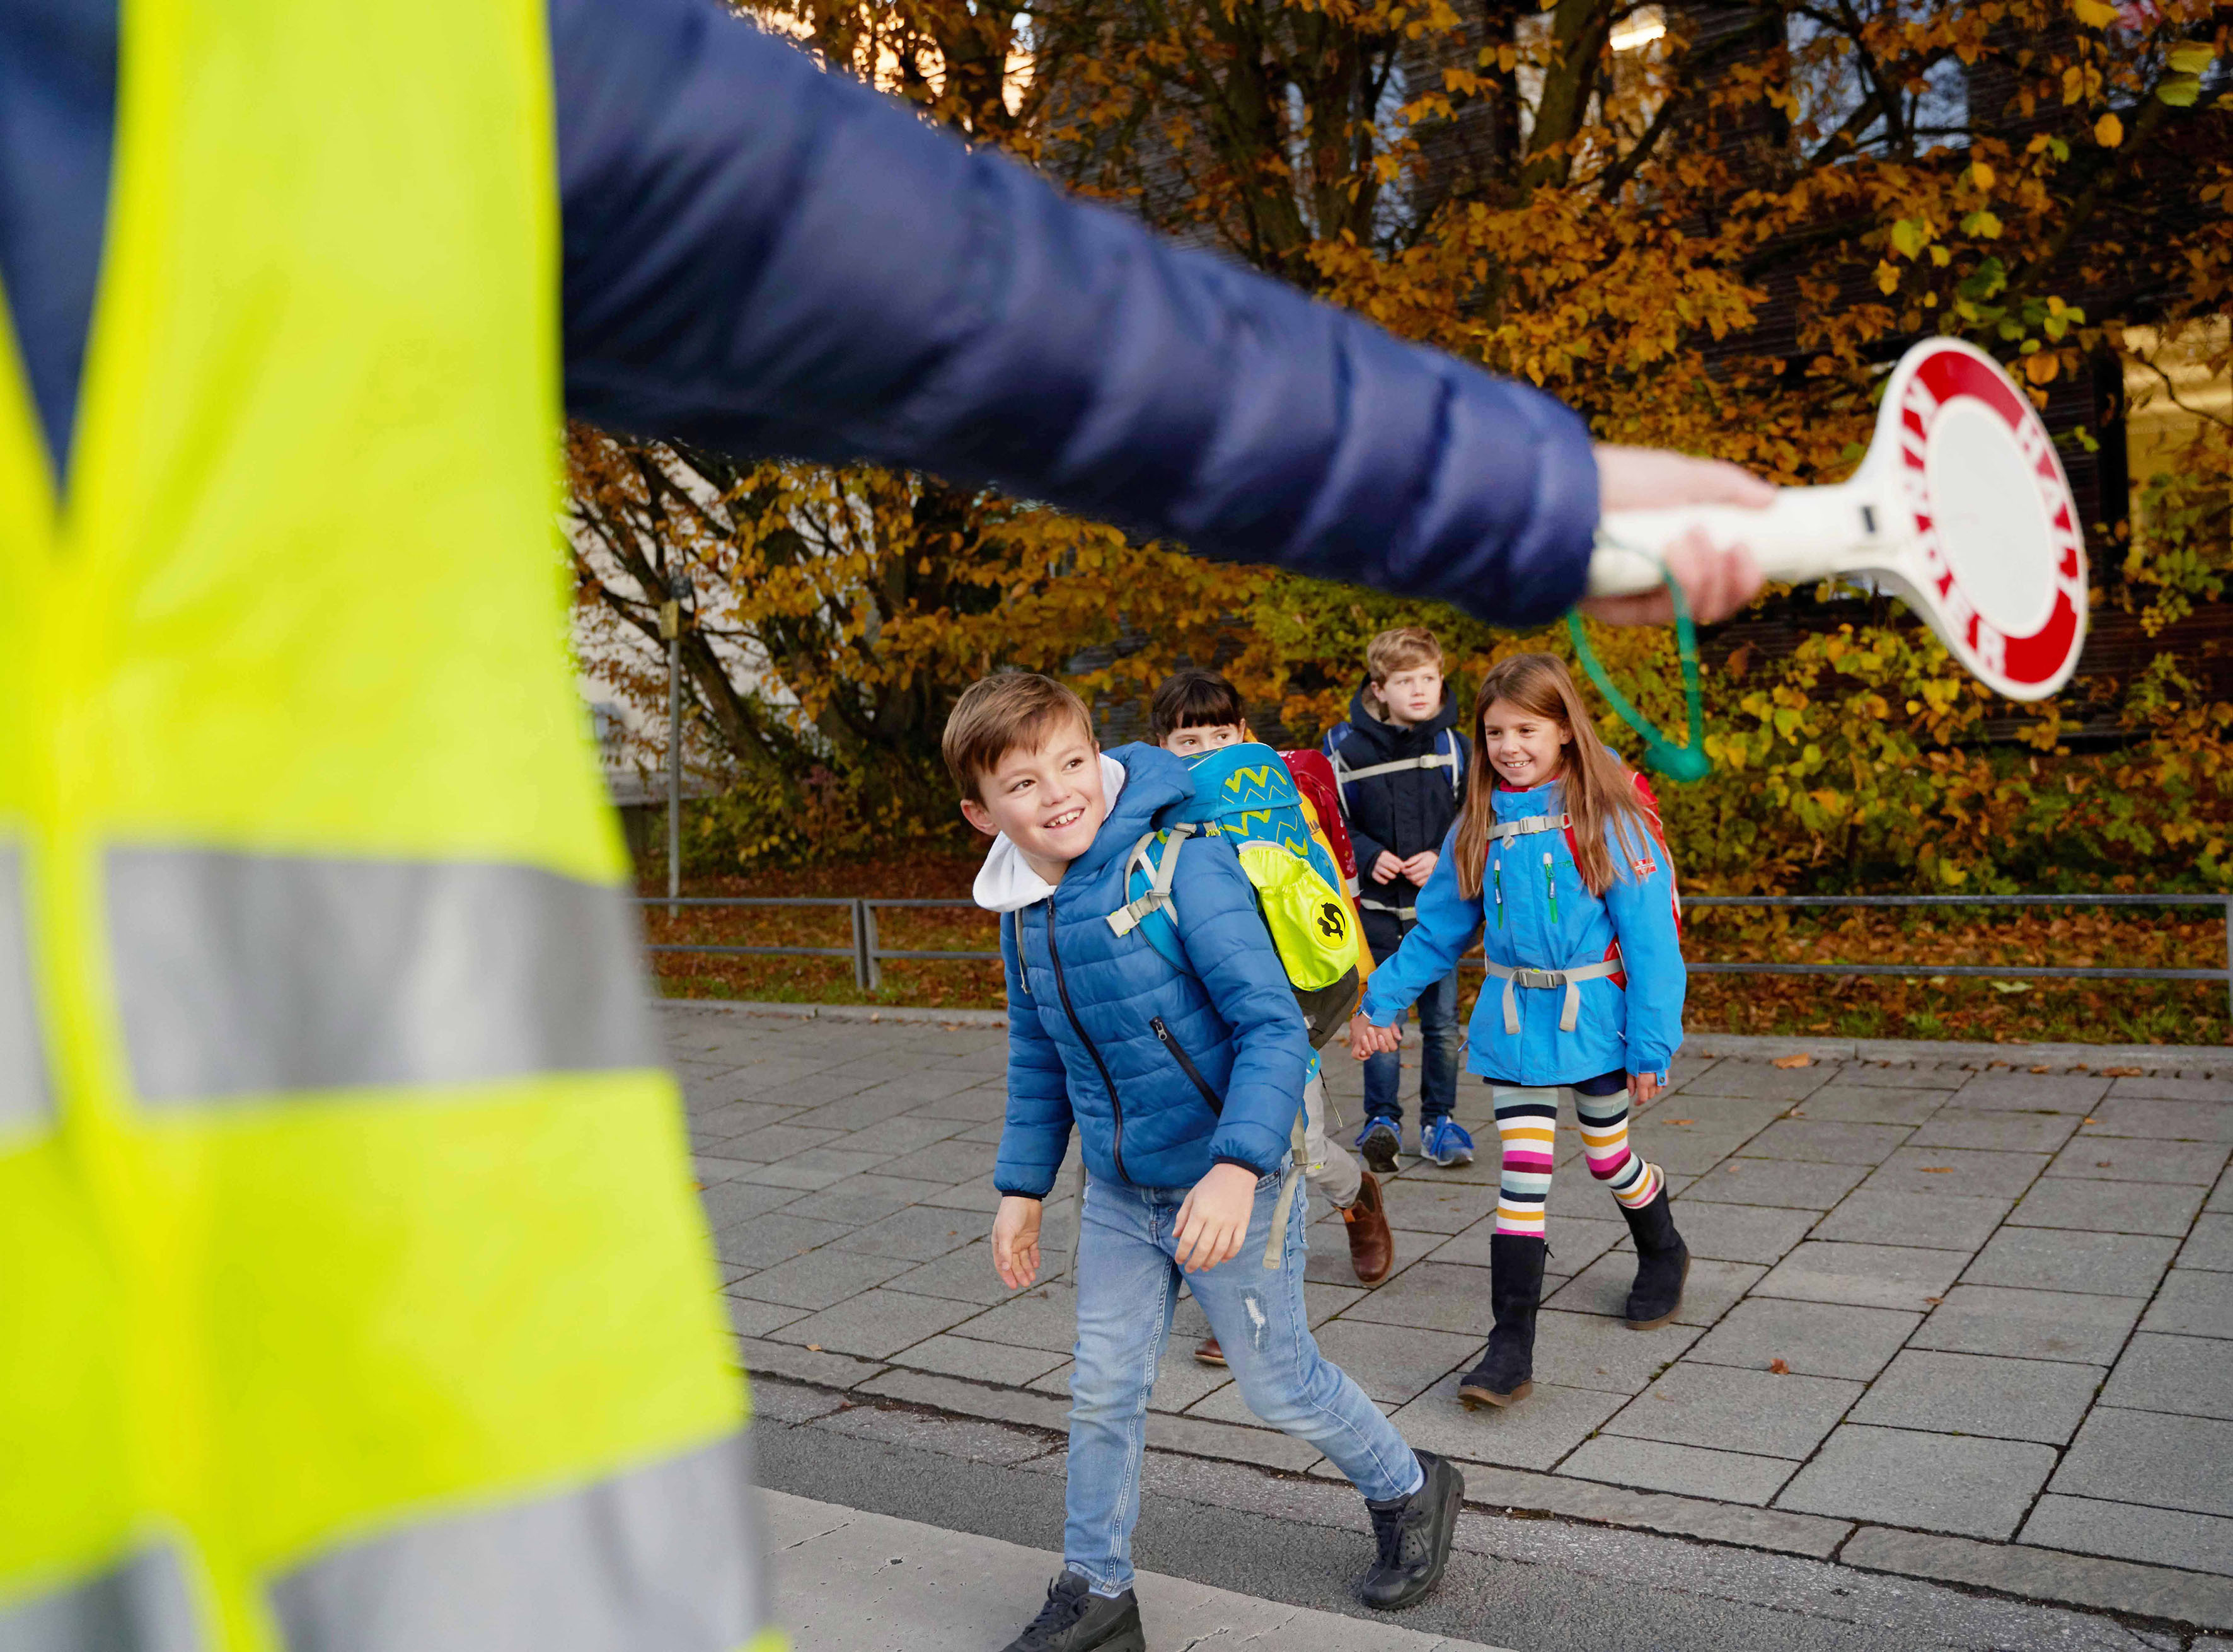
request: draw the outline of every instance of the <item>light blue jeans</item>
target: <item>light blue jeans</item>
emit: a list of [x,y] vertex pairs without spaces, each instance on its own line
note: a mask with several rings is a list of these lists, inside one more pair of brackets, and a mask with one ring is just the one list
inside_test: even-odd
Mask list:
[[1077,1330],[1071,1387],[1064,1552],[1067,1569],[1084,1576],[1097,1593],[1116,1596],[1132,1585],[1131,1534],[1139,1512],[1141,1471],[1149,1399],[1168,1339],[1182,1278],[1208,1317],[1245,1402],[1262,1420],[1318,1447],[1372,1501],[1406,1497],[1423,1479],[1416,1454],[1355,1382],[1321,1356],[1310,1330],[1304,1302],[1305,1195],[1299,1185],[1291,1203],[1282,1265],[1263,1265],[1281,1186],[1277,1174],[1260,1180],[1247,1240],[1238,1256],[1208,1272],[1183,1275],[1174,1261],[1175,1225],[1187,1188],[1143,1188],[1092,1178],[1083,1203],[1077,1254]]

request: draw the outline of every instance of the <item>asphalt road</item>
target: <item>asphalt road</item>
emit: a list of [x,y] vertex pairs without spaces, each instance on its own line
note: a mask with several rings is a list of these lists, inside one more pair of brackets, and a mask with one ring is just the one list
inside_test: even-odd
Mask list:
[[[1941,1648],[1995,1652],[2130,1652],[2130,1649],[2215,1649],[2227,1644],[2169,1626],[1983,1596],[1828,1563],[1543,1518],[1468,1512],[1449,1575],[1437,1596],[1400,1617],[1404,1628],[1533,1652],[1914,1652]],[[762,1483],[794,1494],[1044,1549],[1058,1548],[1063,1516],[1060,1442],[1034,1431],[864,1406],[837,1410],[837,1397],[764,1382],[756,1437]],[[1366,1617],[1348,1590],[1369,1556],[1364,1510],[1348,1486],[1173,1455],[1150,1454],[1135,1548],[1139,1568],[1292,1605]],[[1038,1602],[1018,1599],[1016,1623],[1027,1621]]]

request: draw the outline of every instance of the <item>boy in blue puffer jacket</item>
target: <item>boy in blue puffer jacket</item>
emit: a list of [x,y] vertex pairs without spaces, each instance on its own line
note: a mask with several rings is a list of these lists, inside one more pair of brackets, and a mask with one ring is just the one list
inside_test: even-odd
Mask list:
[[1318,1354],[1302,1300],[1305,1202],[1289,1187],[1290,1144],[1312,1054],[1302,1015],[1240,861],[1221,838],[1187,839],[1171,885],[1178,935],[1191,968],[1175,968],[1136,928],[1120,935],[1108,920],[1124,907],[1130,851],[1194,785],[1182,759],[1145,745],[1099,753],[1084,703],[1045,676],[1004,673],[975,684],[956,704],[942,745],[969,823],[996,840],[975,885],[978,904],[999,913],[1011,1029],[1007,1114],[994,1176],[1002,1198],[992,1239],[996,1269],[1012,1290],[1037,1278],[1041,1205],[1055,1183],[1074,1124],[1090,1179],[1078,1215],[1077,1299],[1063,1574],[1010,1652],[1144,1652],[1130,1554],[1147,1408],[1183,1272],[1223,1346],[1242,1395],[1259,1416],[1321,1449],[1365,1495],[1379,1551],[1360,1591],[1367,1605],[1408,1606],[1434,1588],[1446,1565],[1463,1485],[1453,1464],[1409,1447],[1358,1385]]

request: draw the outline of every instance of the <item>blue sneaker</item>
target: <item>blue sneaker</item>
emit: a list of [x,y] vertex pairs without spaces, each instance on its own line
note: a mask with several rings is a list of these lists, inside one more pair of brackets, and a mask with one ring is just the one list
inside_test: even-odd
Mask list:
[[1383,1116],[1368,1117],[1356,1140],[1356,1149],[1373,1171],[1383,1174],[1393,1174],[1396,1167],[1396,1155],[1401,1148],[1401,1133],[1397,1121]]
[[1451,1167],[1472,1163],[1474,1157],[1474,1144],[1468,1133],[1449,1118],[1445,1117],[1431,1122],[1422,1130],[1422,1154],[1438,1167]]

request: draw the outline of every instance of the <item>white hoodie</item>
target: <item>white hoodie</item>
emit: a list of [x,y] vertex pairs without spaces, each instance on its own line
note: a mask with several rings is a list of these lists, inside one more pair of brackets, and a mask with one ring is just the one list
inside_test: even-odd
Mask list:
[[[1051,896],[1055,888],[1030,867],[1020,849],[1003,832],[994,838],[972,889],[974,901],[983,909],[1003,914],[1013,912]],[[1103,786],[1104,821],[1128,779],[1125,766],[1104,752],[1099,756]]]

